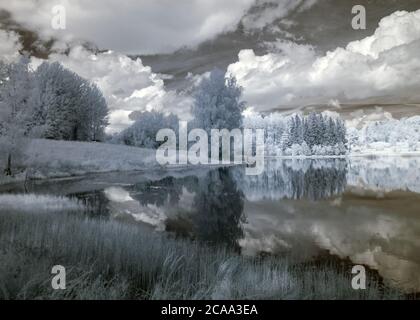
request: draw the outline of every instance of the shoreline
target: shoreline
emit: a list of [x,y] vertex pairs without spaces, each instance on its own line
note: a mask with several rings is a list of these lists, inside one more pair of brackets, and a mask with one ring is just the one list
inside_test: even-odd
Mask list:
[[[73,172],[63,172],[55,171],[56,174],[48,175],[38,172],[35,175],[28,178],[26,170],[19,172],[13,177],[0,176],[0,185],[4,186],[9,184],[22,183],[26,181],[56,181],[86,177],[93,175],[102,175],[120,173],[131,173],[138,174],[144,172],[157,171],[155,172],[172,170],[170,171],[197,169],[205,169],[222,167],[248,165],[247,160],[242,163],[240,164],[235,163],[227,164],[205,164],[193,165],[189,164],[185,165],[174,165],[162,166],[157,164],[141,169],[135,169],[105,170],[89,171],[77,173]],[[387,153],[385,154],[371,153],[340,155],[323,155],[301,156],[265,156],[262,158],[269,160],[312,160],[335,159],[369,158],[413,158],[420,157],[420,152],[412,152],[408,153]]]

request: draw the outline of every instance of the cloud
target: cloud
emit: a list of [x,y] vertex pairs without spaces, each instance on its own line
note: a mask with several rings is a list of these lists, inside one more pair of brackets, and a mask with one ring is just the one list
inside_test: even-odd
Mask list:
[[420,10],[410,13],[406,11],[398,11],[389,16],[384,18],[379,22],[379,26],[375,31],[373,35],[358,41],[354,41],[348,44],[347,48],[350,52],[359,53],[377,59],[381,53],[396,47],[410,43],[416,40],[420,39]]
[[[420,218],[416,213],[417,208],[408,206],[402,211],[401,207],[408,201],[402,199],[397,200],[393,191],[409,192],[418,202],[420,198],[420,164],[418,159],[386,157],[382,159],[372,159],[357,157],[347,161],[334,163],[334,171],[339,168],[345,172],[345,180],[346,190],[342,193],[316,202],[303,199],[299,201],[285,199],[283,195],[296,196],[288,186],[295,179],[285,179],[286,171],[298,176],[310,170],[320,170],[326,174],[333,164],[328,161],[300,162],[291,159],[288,165],[284,160],[270,161],[266,165],[264,174],[259,176],[246,176],[245,180],[239,179],[237,181],[245,196],[244,210],[247,220],[243,226],[244,236],[239,242],[243,253],[253,255],[263,252],[278,254],[288,251],[299,261],[311,260],[326,251],[343,259],[349,259],[355,264],[364,264],[376,269],[385,281],[392,281],[394,285],[407,292],[418,292],[420,288],[420,258],[418,254],[420,242]],[[371,204],[381,202],[387,204],[380,206]],[[383,199],[378,202],[375,197]],[[279,183],[284,180],[289,182]]]
[[313,204],[296,204],[286,201],[277,201],[275,206],[272,202],[258,203],[246,202],[247,216],[247,224],[244,224],[244,236],[239,243],[244,254],[254,255],[259,252],[270,252],[277,254],[290,251],[299,259],[310,260],[326,251],[343,259],[349,259],[355,264],[365,264],[378,271],[387,283],[393,285],[406,292],[417,292],[420,287],[420,281],[418,276],[420,271],[420,262],[418,258],[419,241],[418,234],[420,226],[420,222],[418,218],[412,215],[398,216],[397,211],[386,208],[380,210],[364,205],[362,201],[353,201],[353,205],[349,205],[346,199],[335,199],[339,201],[324,202]]
[[[234,30],[242,17],[253,4],[255,0],[179,0],[175,1],[167,0],[127,0],[123,1],[107,0],[94,0],[90,1],[76,0],[48,0],[38,1],[34,0],[20,1],[0,0],[0,9],[5,9],[12,13],[13,19],[30,29],[38,31],[41,36],[46,38],[54,37],[66,42],[79,39],[95,43],[98,47],[128,53],[144,54],[170,52],[184,46],[194,46],[204,41],[212,38],[225,31]],[[52,8],[60,3],[66,10],[66,30],[54,30],[51,25],[53,15]]]
[[21,50],[21,46],[19,40],[19,38],[17,34],[13,32],[9,32],[2,30],[0,30],[0,54],[1,60],[8,62],[14,61],[19,55],[19,50]]
[[275,45],[277,51],[261,56],[256,56],[252,50],[240,50],[238,62],[228,66],[228,72],[236,77],[240,85],[244,87],[244,97],[248,104],[256,110],[267,110],[271,108],[297,106],[312,103],[328,103],[332,99],[336,99],[341,102],[380,96],[395,97],[401,100],[411,100],[419,97],[417,92],[420,85],[420,60],[418,54],[420,50],[420,10],[414,12],[398,11],[382,19],[373,35],[358,41],[351,42],[344,48],[340,47],[321,56],[317,55],[314,47],[307,45],[301,45],[288,41],[278,41]]
[[[98,85],[107,101],[110,112],[110,126],[107,128],[110,133],[122,130],[128,126],[133,122],[128,116],[134,111],[145,111],[156,110],[166,113],[171,112],[178,115],[182,118],[189,119],[190,106],[192,99],[181,92],[167,91],[161,76],[152,72],[151,68],[143,65],[141,59],[134,60],[124,55],[110,51],[102,53],[94,54],[81,46],[76,46],[67,55],[61,54],[52,54],[49,58],[50,62],[57,61],[63,64],[63,66]],[[39,64],[43,61],[34,59],[34,64]]]
[[[114,0],[88,1],[77,0],[13,1],[0,0],[0,8],[9,11],[12,15],[12,19],[29,29],[37,32],[42,39],[57,38],[48,60],[61,62],[65,66],[85,78],[96,83],[104,94],[110,110],[110,125],[107,132],[121,131],[133,122],[128,116],[135,111],[158,110],[164,112],[172,112],[184,119],[190,119],[190,109],[193,99],[185,93],[167,90],[163,81],[168,76],[154,73],[150,67],[144,66],[140,59],[133,60],[126,56],[127,53],[142,53],[169,52],[184,46],[194,46],[219,34],[230,30],[234,30],[243,17],[255,4],[256,0],[180,0],[175,3],[168,0],[128,0],[123,3]],[[2,56],[17,56],[20,46],[14,33],[7,34],[2,31],[0,35]],[[51,25],[53,7],[60,4],[66,9],[66,30],[54,30]],[[94,54],[80,46],[81,41],[89,41],[101,48],[114,50]],[[274,15],[284,14],[298,6],[289,0],[285,0],[277,4],[283,8]],[[273,17],[268,10],[263,10],[257,17],[269,23]],[[189,79],[192,87],[202,75],[197,75]],[[251,26],[250,22],[255,16],[248,16],[249,28],[259,27],[261,23]]]
[[[285,18],[290,12],[295,10],[302,11],[308,9],[314,5],[317,0],[284,0],[280,1],[276,0],[257,0],[252,10],[245,15],[242,20],[242,23],[246,31],[251,31],[260,30],[271,25],[274,21],[278,19]],[[293,23],[293,22],[286,20],[285,24]]]

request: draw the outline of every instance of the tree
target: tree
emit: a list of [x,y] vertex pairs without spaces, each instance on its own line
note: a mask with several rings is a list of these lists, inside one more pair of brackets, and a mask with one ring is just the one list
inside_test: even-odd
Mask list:
[[6,83],[8,77],[9,71],[9,66],[1,60],[0,61],[0,88],[2,88]]
[[45,62],[36,70],[35,75],[36,88],[34,120],[34,127],[42,128],[42,137],[50,139],[63,140],[97,141],[102,139],[104,135],[104,130],[108,123],[108,110],[106,102],[102,94],[97,86],[82,78],[72,71],[66,69],[58,62],[52,64]]
[[27,133],[32,113],[31,97],[33,92],[33,88],[32,75],[29,69],[29,59],[23,56],[19,61],[8,66],[2,64],[0,74],[1,74],[0,85],[0,143],[3,153],[6,157],[6,166],[4,171],[5,175],[12,175],[12,163],[14,158],[22,151],[24,144],[24,137]]
[[[280,145],[287,154],[305,154],[330,155],[346,154],[347,139],[346,141],[346,128],[344,123],[340,118],[335,119],[330,116],[312,112],[307,116],[302,118],[298,115],[295,115],[289,118],[287,122],[287,126],[283,134]],[[293,146],[293,151],[289,149]]]
[[290,141],[288,145],[289,147],[294,144],[301,144],[303,141],[303,127],[301,118],[297,113],[295,116],[291,118],[290,123]]
[[36,110],[36,118],[39,122],[35,124],[44,128],[43,137],[50,139],[63,140],[76,140],[78,111],[81,92],[78,90],[81,85],[81,79],[75,74],[63,68],[61,64],[57,62],[52,64],[45,62],[37,69],[35,74],[37,86],[37,92],[38,96]]
[[329,116],[327,124],[326,133],[324,139],[327,141],[328,145],[335,145],[337,141],[335,124],[334,120],[330,117]]
[[226,129],[230,130],[236,128],[242,128],[242,113],[244,109],[245,103],[240,100],[242,90],[238,85],[234,77],[225,77],[225,73],[215,68],[210,74],[208,78],[204,78],[199,85],[194,95],[195,101],[192,112],[195,118],[194,123],[194,127],[206,130],[210,136],[211,129]]
[[312,112],[313,113],[310,113],[305,122],[304,133],[304,139],[308,145],[309,147],[313,147],[314,145],[318,144],[318,134],[319,136],[318,127],[318,117],[317,117],[316,113]]
[[340,144],[341,144],[346,148],[348,147],[346,147],[348,143],[346,136],[346,127],[344,121],[340,119],[337,119],[336,122],[337,134],[336,132],[337,139],[337,143]]
[[12,175],[12,160],[22,149],[26,137],[35,135],[39,137],[61,140],[71,140],[94,141],[101,140],[104,135],[104,130],[108,122],[108,111],[105,99],[98,88],[76,74],[66,69],[59,63],[43,63],[35,72],[29,68],[29,58],[22,57],[18,62],[8,65],[0,62],[0,142],[7,159],[5,174]]
[[103,141],[105,133],[105,127],[109,124],[108,119],[108,109],[106,101],[98,87],[96,85],[84,80],[82,87],[81,105],[82,107],[79,114],[80,124],[80,129],[76,140],[91,141]]
[[156,137],[157,133],[160,129],[169,128],[177,132],[178,130],[178,117],[172,114],[166,115],[155,111],[147,112],[134,113],[129,117],[136,121],[128,128],[123,131],[114,138],[114,142],[121,143],[128,145],[147,148],[157,149],[162,142],[156,141]]

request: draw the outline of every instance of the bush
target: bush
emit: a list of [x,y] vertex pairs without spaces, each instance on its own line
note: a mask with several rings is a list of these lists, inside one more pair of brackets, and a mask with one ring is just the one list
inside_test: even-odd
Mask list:
[[151,112],[145,111],[147,112],[140,113],[135,116],[135,123],[131,126],[120,133],[113,137],[112,142],[115,143],[119,143],[131,146],[142,147],[146,148],[157,149],[162,142],[156,141],[156,137],[157,133],[160,129],[169,128],[177,132],[178,130],[178,120],[177,116],[171,114],[167,116],[161,113],[153,111]]

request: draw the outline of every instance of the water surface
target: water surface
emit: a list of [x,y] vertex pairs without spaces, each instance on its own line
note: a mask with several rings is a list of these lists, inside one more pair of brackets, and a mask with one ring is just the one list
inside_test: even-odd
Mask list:
[[[407,293],[420,291],[420,158],[387,157],[381,158],[267,160],[264,173],[258,176],[246,176],[243,167],[182,169],[169,172],[158,172],[97,175],[74,179],[32,183],[26,187],[30,192],[60,194],[76,197],[88,205],[88,215],[108,219],[118,219],[125,222],[146,224],[158,232],[168,232],[178,237],[187,237],[215,245],[228,246],[245,255],[271,254],[281,256],[287,254],[300,263],[311,261],[325,254],[357,264],[364,264],[377,271],[386,283]],[[19,192],[17,187],[6,190],[2,192]]]

